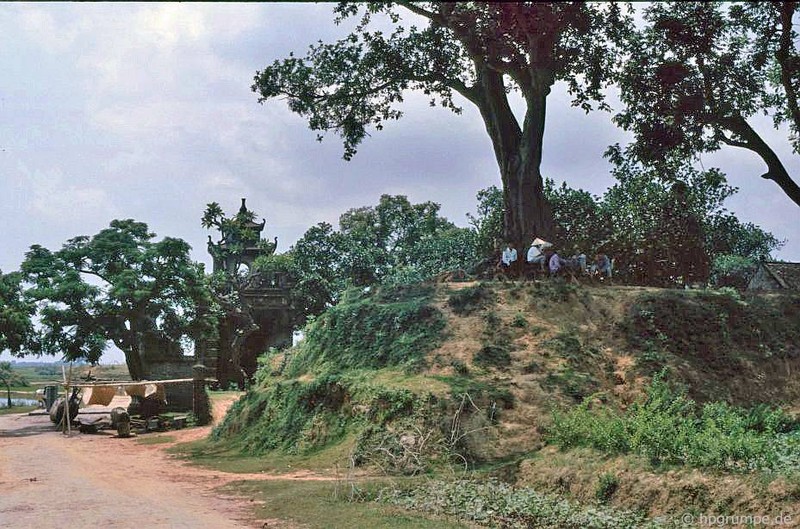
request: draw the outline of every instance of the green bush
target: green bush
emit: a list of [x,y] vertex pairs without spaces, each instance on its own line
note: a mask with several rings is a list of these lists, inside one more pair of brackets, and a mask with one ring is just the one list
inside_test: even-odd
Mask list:
[[699,408],[682,390],[675,390],[658,376],[648,390],[646,398],[637,402],[622,413],[607,408],[589,409],[589,402],[565,412],[555,412],[548,437],[550,442],[564,449],[577,446],[587,446],[609,454],[634,453],[646,456],[653,465],[671,464],[731,471],[773,470],[788,471],[799,469],[800,458],[795,456],[800,432],[797,421],[779,409],[761,406],[747,410],[719,402],[708,403]]
[[459,315],[468,315],[487,306],[494,303],[495,299],[495,295],[493,291],[484,285],[481,284],[456,290],[450,293],[448,300],[448,304],[454,312]]
[[484,344],[481,348],[475,355],[474,360],[476,364],[486,367],[493,367],[504,368],[509,366],[511,362],[511,357],[508,348],[502,345],[494,344]]
[[314,365],[327,364],[333,372],[345,369],[401,366],[414,371],[422,366],[426,354],[439,345],[445,325],[444,316],[431,303],[432,287],[424,285],[405,285],[391,289],[381,289],[372,295],[349,293],[338,305],[331,307],[318,317],[307,329],[305,340],[289,362],[286,372],[291,377],[307,371]]
[[595,491],[595,498],[602,503],[607,503],[618,489],[619,485],[619,479],[614,474],[608,473],[604,473],[599,476]]

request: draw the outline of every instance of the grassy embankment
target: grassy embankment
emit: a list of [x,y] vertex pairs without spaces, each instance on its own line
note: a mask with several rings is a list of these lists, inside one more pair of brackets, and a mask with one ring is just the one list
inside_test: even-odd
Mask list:
[[[744,299],[732,292],[676,291],[636,288],[587,288],[551,283],[490,284],[421,286],[352,295],[315,321],[301,347],[264,358],[255,386],[234,407],[209,440],[183,449],[199,462],[227,470],[284,472],[304,468],[342,477],[332,483],[291,484],[298,494],[307,486],[331,496],[345,485],[363,505],[342,504],[343,509],[405,508],[485,524],[575,527],[672,527],[681,513],[796,512],[800,498],[797,413],[800,402],[800,379],[792,375],[800,366],[800,298],[769,295]],[[270,501],[276,515],[317,526],[311,518]],[[277,485],[273,483],[242,483],[239,490],[266,497]],[[375,476],[394,476],[391,482],[374,483]]]

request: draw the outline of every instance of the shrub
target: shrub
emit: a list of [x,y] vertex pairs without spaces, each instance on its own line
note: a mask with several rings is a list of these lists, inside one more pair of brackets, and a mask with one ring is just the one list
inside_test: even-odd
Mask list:
[[464,288],[451,292],[448,299],[448,304],[457,315],[468,315],[495,302],[495,296],[492,290],[484,285],[480,284],[473,286]]
[[509,366],[511,362],[510,352],[506,346],[495,344],[485,344],[478,352],[474,358],[475,363],[487,367],[493,367],[504,368]]
[[619,479],[614,475],[610,473],[604,473],[599,476],[595,491],[595,498],[602,503],[607,503],[618,489],[619,485]]
[[548,436],[550,442],[564,449],[577,446],[586,446],[611,454],[633,452],[647,457],[653,465],[673,464],[730,471],[774,470],[787,471],[800,469],[800,458],[796,457],[797,441],[800,437],[797,421],[780,410],[761,406],[747,410],[716,402],[699,407],[687,397],[685,391],[673,388],[657,376],[647,391],[646,398],[636,401],[624,414],[607,408],[589,409],[587,403],[565,412],[554,412],[552,424]]
[[333,371],[356,368],[379,368],[391,366],[402,366],[410,370],[418,369],[424,360],[425,355],[440,344],[445,323],[443,315],[429,302],[434,289],[425,285],[407,285],[390,289],[381,289],[372,296],[355,294],[350,294],[337,305],[330,308],[309,325],[303,343],[293,356],[286,371],[292,377],[308,370],[314,364],[327,363]]

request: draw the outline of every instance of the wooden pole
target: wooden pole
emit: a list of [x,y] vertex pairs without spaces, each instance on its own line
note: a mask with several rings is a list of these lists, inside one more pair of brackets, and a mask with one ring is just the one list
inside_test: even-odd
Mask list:
[[[65,418],[66,422],[67,436],[71,435],[70,405],[69,397],[65,402]],[[72,373],[72,363],[70,362],[67,380],[67,394],[69,394],[70,385],[71,381]]]

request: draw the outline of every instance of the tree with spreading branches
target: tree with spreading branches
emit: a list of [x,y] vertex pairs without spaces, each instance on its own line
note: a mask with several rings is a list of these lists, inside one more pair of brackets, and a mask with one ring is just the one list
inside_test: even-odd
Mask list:
[[211,301],[204,279],[202,266],[192,261],[189,256],[190,247],[184,240],[167,237],[157,242],[145,223],[128,220],[113,220],[109,227],[92,236],[78,236],[67,241],[60,250],[52,251],[39,245],[31,246],[20,268],[28,285],[24,297],[36,304],[39,323],[42,329],[29,352],[63,356],[67,361],[83,359],[96,364],[110,341],[123,351],[131,378],[139,381],[149,375],[149,365],[155,361],[183,357],[181,340],[195,340],[212,331],[215,322],[207,310]]
[[788,139],[795,153],[800,152],[800,110],[797,93],[800,88],[800,57],[796,44],[798,36],[792,21],[797,11],[797,2],[750,2],[724,4],[719,2],[657,2],[644,9],[644,27],[630,34],[627,40],[625,65],[619,79],[624,110],[614,119],[637,137],[630,151],[642,161],[656,166],[677,156],[688,160],[700,153],[713,151],[731,146],[748,150],[761,158],[768,170],[760,176],[777,184],[791,200],[800,206],[800,187],[774,149],[754,127],[752,118],[760,113],[771,116],[776,127],[787,123],[790,135]]
[[[398,119],[402,114],[398,107],[408,90],[419,90],[430,97],[432,105],[439,104],[457,113],[461,112],[455,93],[478,108],[493,147],[502,182],[505,238],[520,244],[529,242],[535,234],[549,238],[553,232],[553,215],[544,195],[541,168],[547,98],[556,82],[565,82],[575,104],[589,112],[595,102],[604,108],[602,89],[612,80],[618,43],[630,26],[630,19],[615,3],[553,2],[405,2],[339,3],[335,10],[336,24],[358,16],[354,31],[336,42],[311,45],[305,57],[288,56],[257,72],[252,88],[262,102],[281,96],[286,97],[290,109],[308,120],[309,127],[322,135],[329,130],[343,138],[345,159],[351,158],[371,127],[380,131],[386,121]],[[525,113],[521,120],[515,115],[510,98],[512,90],[520,94]],[[389,24],[389,32],[379,29]]]

